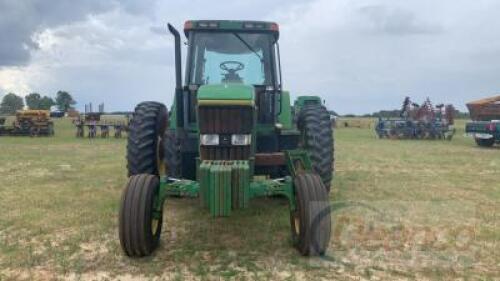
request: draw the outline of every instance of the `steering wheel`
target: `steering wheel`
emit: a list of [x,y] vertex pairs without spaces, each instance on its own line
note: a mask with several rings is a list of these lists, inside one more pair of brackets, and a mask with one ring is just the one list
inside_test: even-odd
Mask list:
[[[221,63],[220,64],[220,69],[221,69],[228,72],[233,73],[244,69],[245,67],[243,63],[236,61],[225,61]],[[234,67],[228,67],[230,66],[236,66]]]

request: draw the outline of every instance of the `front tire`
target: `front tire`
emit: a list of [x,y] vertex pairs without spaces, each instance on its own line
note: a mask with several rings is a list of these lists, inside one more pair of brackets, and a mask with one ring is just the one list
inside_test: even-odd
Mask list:
[[159,188],[159,181],[157,176],[145,174],[141,174],[130,177],[122,196],[119,217],[119,237],[121,246],[126,255],[132,257],[137,257],[148,256],[158,247],[162,226],[162,212],[155,214],[154,206],[158,196]]
[[157,102],[143,102],[136,106],[134,114],[130,124],[128,137],[127,154],[127,161],[128,175],[145,174],[159,175],[164,172],[162,167],[163,161],[163,147],[162,143],[164,138],[164,134],[167,126],[168,116],[166,106]]
[[315,256],[324,255],[329,244],[331,232],[331,220],[330,207],[328,195],[321,179],[317,174],[309,173],[304,173],[295,177],[294,182],[296,197],[296,210],[290,213],[292,238],[295,246],[300,253],[305,256]]
[[304,149],[309,152],[313,168],[320,176],[328,193],[331,187],[331,182],[333,178],[334,164],[334,141],[333,130],[331,126],[330,115],[324,106],[320,105],[306,105],[301,110],[299,114],[298,125],[301,132],[301,142],[300,146]]

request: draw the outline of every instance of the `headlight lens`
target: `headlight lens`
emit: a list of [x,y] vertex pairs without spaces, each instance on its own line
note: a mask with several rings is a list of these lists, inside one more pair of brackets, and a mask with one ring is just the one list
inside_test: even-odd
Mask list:
[[211,146],[218,145],[219,145],[219,135],[217,134],[202,134],[204,135],[200,135],[200,141],[201,145]]
[[234,145],[239,146],[250,145],[251,143],[251,135],[249,134],[236,134],[231,136],[231,144]]

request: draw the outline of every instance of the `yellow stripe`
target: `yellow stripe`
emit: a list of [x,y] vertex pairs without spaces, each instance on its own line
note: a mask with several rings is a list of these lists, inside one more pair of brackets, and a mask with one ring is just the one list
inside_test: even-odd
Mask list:
[[202,106],[211,105],[230,105],[249,106],[254,106],[254,101],[252,100],[198,100],[198,105]]

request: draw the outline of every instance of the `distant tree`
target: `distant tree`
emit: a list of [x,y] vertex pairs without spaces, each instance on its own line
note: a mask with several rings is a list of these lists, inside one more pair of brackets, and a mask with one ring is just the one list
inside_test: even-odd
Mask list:
[[23,109],[24,105],[24,103],[23,98],[13,93],[9,93],[3,97],[2,101],[0,105],[0,114],[8,114],[10,115],[15,114],[16,111],[19,110]]
[[47,96],[43,96],[43,98],[40,94],[36,93],[30,93],[29,95],[25,96],[25,102],[29,109],[36,110],[50,110],[50,109],[55,103],[53,99]]
[[50,108],[56,104],[53,99],[47,96],[43,96],[40,100],[39,107],[39,109],[44,110],[50,110]]
[[391,118],[396,118],[400,117],[400,110],[383,110],[376,112],[371,115],[374,117]]
[[71,106],[77,103],[76,102],[73,98],[68,92],[64,91],[58,91],[57,94],[55,102],[58,107],[58,109],[63,111],[66,112],[73,107]]
[[33,93],[31,93],[25,96],[25,100],[26,106],[30,109],[39,109],[40,107],[41,95],[35,92]]

